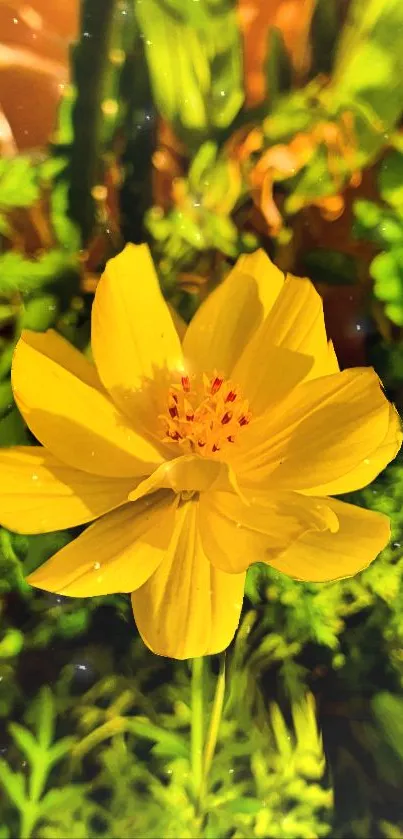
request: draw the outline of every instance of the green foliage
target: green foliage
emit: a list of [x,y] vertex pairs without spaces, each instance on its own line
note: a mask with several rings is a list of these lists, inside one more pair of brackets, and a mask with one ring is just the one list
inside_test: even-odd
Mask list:
[[397,123],[402,112],[400,81],[403,70],[403,55],[399,38],[393,38],[392,33],[400,30],[403,24],[403,7],[399,0],[353,0],[338,48],[328,97],[337,109],[345,107],[353,110],[356,116],[357,146],[357,161],[359,166],[365,165],[379,150],[389,138],[389,132]]
[[144,42],[155,102],[160,113],[174,126],[178,133],[190,139],[192,133],[196,133],[199,139],[209,134],[212,129],[225,129],[233,122],[243,102],[242,74],[240,36],[232,0],[200,0],[196,3],[183,4],[178,0],[136,0],[135,11]]
[[[185,134],[187,142],[194,154],[179,197],[168,212],[163,213],[160,207],[151,208],[146,217],[147,228],[155,242],[155,250],[165,282],[169,284],[177,271],[196,266],[200,250],[213,249],[232,258],[256,246],[239,227],[243,207],[248,206],[254,189],[249,180],[254,166],[265,153],[279,146],[279,152],[267,167],[284,199],[279,203],[284,223],[305,207],[339,194],[364,166],[371,164],[382,147],[387,143],[402,113],[400,82],[403,71],[403,55],[399,39],[389,37],[403,25],[403,12],[400,0],[372,0],[368,3],[356,0],[351,4],[347,21],[338,45],[332,35],[333,68],[330,79],[325,82],[321,76],[312,79],[301,89],[290,89],[281,35],[272,29],[269,35],[270,49],[266,69],[271,97],[257,112],[241,110],[235,125],[247,125],[263,135],[258,154],[254,152],[237,168],[232,142],[220,145],[215,154],[205,151],[215,149],[216,123],[208,127],[203,98],[203,73],[186,83],[186,93],[181,86],[191,70],[180,71],[168,58],[168,53],[187,54],[189,62],[197,61],[198,51],[192,44],[198,32],[192,20],[191,37],[177,35],[179,28],[186,25],[175,5],[153,0],[154,17],[142,1],[136,4],[150,65],[157,108],[177,129],[184,127],[204,132],[193,150],[190,138]],[[331,26],[335,12],[319,3],[313,29]],[[274,234],[284,244],[292,237],[292,229],[281,225]],[[303,141],[301,147],[284,158],[288,146],[298,135]],[[394,322],[399,316],[397,303],[391,299],[387,313]],[[205,162],[205,170],[198,184],[194,184],[193,171]],[[392,225],[385,220],[385,236],[393,236]],[[368,81],[368,66],[377,68]],[[206,4],[196,4],[204,11]],[[170,38],[176,41],[173,49]],[[201,43],[212,43],[211,38]]]
[[61,788],[55,788],[46,792],[46,787],[52,768],[64,758],[70,749],[73,741],[67,737],[55,740],[55,710],[53,697],[49,688],[43,688],[32,710],[34,733],[28,728],[17,723],[10,723],[9,730],[16,747],[25,759],[22,766],[28,766],[27,775],[11,767],[4,759],[0,757],[0,783],[19,816],[19,836],[26,839],[32,836],[35,826],[55,810],[68,806],[71,800],[76,794],[76,790],[68,785]]
[[385,313],[390,320],[399,326],[403,326],[403,194],[402,190],[403,156],[401,152],[394,150],[386,155],[379,168],[378,181],[380,196],[383,200],[383,205],[367,200],[359,200],[355,202],[354,207],[356,222],[354,232],[357,237],[369,241],[382,250],[372,260],[370,267],[370,274],[374,281],[373,291],[376,298],[384,304]]
[[[7,823],[12,826],[23,820],[19,836],[39,835],[33,826],[40,825],[40,836],[105,837],[110,835],[156,837],[202,837],[227,836],[231,824],[235,837],[260,837],[327,836],[333,795],[324,783],[325,764],[322,744],[317,725],[313,697],[307,694],[294,704],[290,727],[276,702],[271,705],[262,728],[242,707],[225,703],[219,731],[217,745],[202,805],[195,790],[191,750],[193,717],[189,669],[176,663],[169,683],[161,684],[162,664],[136,642],[131,648],[132,661],[136,661],[137,676],[112,676],[105,655],[97,665],[109,672],[75,700],[70,691],[75,669],[69,664],[57,682],[57,703],[47,687],[43,689],[31,711],[29,728],[15,723],[10,727],[12,738],[27,759],[26,778],[1,761],[0,780],[9,800]],[[208,668],[203,679],[205,726],[211,710],[214,679]],[[68,730],[74,725],[77,737],[56,738],[54,712],[58,704]],[[50,767],[58,761],[57,774],[50,775]],[[91,785],[84,780],[90,765]],[[160,685],[149,690],[150,680]],[[236,671],[229,675],[236,684]],[[64,778],[63,787],[55,779]],[[36,736],[29,729],[35,724]]]

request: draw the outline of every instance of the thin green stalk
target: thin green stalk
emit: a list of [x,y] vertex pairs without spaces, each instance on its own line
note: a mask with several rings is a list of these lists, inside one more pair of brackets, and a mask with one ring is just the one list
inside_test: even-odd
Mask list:
[[212,711],[204,751],[202,769],[202,776],[199,795],[199,807],[202,807],[203,800],[207,786],[207,779],[216,748],[222,715],[225,691],[226,675],[226,657],[224,652],[221,656],[219,673],[218,675]]
[[193,783],[195,794],[197,797],[201,788],[203,772],[203,741],[204,737],[203,724],[203,657],[192,659],[191,700],[191,763]]

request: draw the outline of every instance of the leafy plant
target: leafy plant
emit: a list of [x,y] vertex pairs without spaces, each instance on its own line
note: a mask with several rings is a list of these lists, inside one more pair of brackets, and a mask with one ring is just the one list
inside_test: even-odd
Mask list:
[[15,722],[10,724],[9,730],[16,747],[24,757],[23,767],[29,766],[26,774],[11,768],[4,758],[0,758],[0,782],[18,814],[19,822],[19,835],[24,839],[31,837],[36,826],[53,811],[68,806],[77,793],[77,788],[67,785],[45,791],[52,768],[65,757],[71,747],[73,739],[68,737],[55,740],[55,724],[56,712],[51,691],[47,688],[43,688],[32,711],[34,733],[28,728]]

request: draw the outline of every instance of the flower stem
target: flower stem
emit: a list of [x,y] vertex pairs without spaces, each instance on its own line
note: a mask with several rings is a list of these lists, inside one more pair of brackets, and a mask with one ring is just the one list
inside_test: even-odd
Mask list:
[[204,733],[203,728],[203,657],[192,659],[191,698],[191,763],[193,783],[195,795],[198,796],[202,784],[203,762],[203,737]]
[[221,655],[219,672],[216,685],[212,711],[204,750],[202,768],[202,775],[199,794],[199,808],[201,810],[207,785],[207,780],[217,743],[220,724],[221,722],[225,691],[226,673],[226,658],[225,652]]

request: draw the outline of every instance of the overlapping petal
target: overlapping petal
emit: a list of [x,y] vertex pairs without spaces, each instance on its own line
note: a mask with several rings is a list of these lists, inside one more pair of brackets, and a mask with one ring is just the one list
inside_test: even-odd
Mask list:
[[240,494],[239,487],[233,470],[226,463],[215,460],[210,460],[192,455],[184,455],[165,462],[154,471],[152,475],[140,482],[132,491],[129,496],[129,500],[135,500],[141,496],[160,489],[171,489],[178,494],[185,493],[207,493],[213,489],[230,490]]
[[324,500],[312,499],[293,492],[273,493],[251,492],[245,493],[247,504],[234,494],[219,492],[215,492],[201,498],[200,505],[200,528],[202,544],[206,554],[217,568],[228,573],[239,573],[246,570],[254,562],[269,562],[307,531],[317,531],[334,530],[338,528],[337,518]]
[[[95,474],[114,477],[143,476],[148,474],[162,462],[162,456],[155,447],[132,428],[105,393],[76,375],[73,371],[54,360],[52,353],[54,338],[49,341],[46,335],[39,336],[31,332],[24,332],[18,343],[14,354],[12,370],[12,380],[14,395],[19,408],[35,437],[58,458],[70,466]],[[68,362],[67,352],[64,360]]]
[[403,437],[401,420],[394,406],[389,404],[389,421],[385,437],[377,448],[367,457],[363,460],[352,470],[339,478],[318,486],[310,488],[306,493],[312,495],[336,495],[361,489],[371,483],[377,476],[395,457],[400,449]]
[[95,365],[86,358],[83,353],[78,350],[70,343],[54,330],[50,329],[43,333],[27,330],[24,333],[24,339],[38,352],[52,360],[71,373],[83,382],[91,387],[103,390],[102,384],[99,378]]
[[371,369],[354,369],[306,382],[294,390],[286,400],[278,405],[275,411],[269,411],[246,429],[240,438],[240,451],[232,461],[241,484],[269,489],[305,491],[348,475],[376,450],[384,440],[389,426],[389,405],[381,389],[378,377]]
[[134,615],[138,629],[146,645],[153,651],[161,655],[182,659],[216,653],[226,648],[232,639],[239,621],[243,597],[245,574],[226,574],[211,565],[203,549],[199,531],[197,503],[188,502],[179,509],[176,526],[171,543],[164,559],[155,572],[142,587],[132,593],[132,602]]
[[42,447],[15,447],[7,449],[0,449],[0,470],[2,482],[2,490],[0,494],[0,524],[18,533],[32,534],[49,532],[84,524],[125,503],[136,482],[131,479],[113,479],[92,475],[72,468],[63,463]]
[[270,330],[266,330],[266,326],[270,319],[268,317],[256,334],[250,341],[235,366],[232,377],[236,384],[240,386],[242,394],[248,400],[251,411],[254,417],[258,416],[282,400],[299,384],[307,377],[314,363],[313,357],[281,347],[269,343]]
[[269,314],[263,330],[273,344],[313,357],[314,363],[311,372],[311,376],[324,375],[323,368],[324,361],[329,353],[323,310],[323,304],[320,296],[309,279],[298,278],[288,274],[282,290],[278,296]]
[[333,533],[308,532],[304,534],[282,554],[269,562],[272,566],[283,573],[296,579],[314,582],[320,582],[340,579],[354,575],[368,566],[388,543],[390,536],[390,523],[388,518],[381,514],[333,499],[320,499],[331,508],[337,517],[340,529]]
[[230,376],[236,362],[247,344],[272,307],[283,286],[284,278],[282,273],[269,259],[262,250],[253,255],[241,257],[234,268],[220,286],[213,291],[198,310],[188,327],[183,343],[184,354],[193,371],[208,372],[217,369],[225,376]]
[[152,429],[154,421],[161,409],[159,401],[161,387],[169,385],[171,379],[169,371],[183,368],[182,352],[179,337],[168,308],[163,298],[150,254],[147,245],[134,246],[130,244],[117,256],[109,261],[98,285],[92,310],[92,349],[100,378],[116,404],[134,423],[136,428],[141,420],[143,427]]
[[163,493],[125,506],[109,513],[86,529],[82,534],[63,548],[27,578],[29,583],[44,590],[74,597],[84,597],[121,592],[130,592],[143,584],[163,560],[170,543],[174,526],[177,502],[172,493]]

